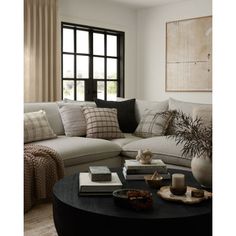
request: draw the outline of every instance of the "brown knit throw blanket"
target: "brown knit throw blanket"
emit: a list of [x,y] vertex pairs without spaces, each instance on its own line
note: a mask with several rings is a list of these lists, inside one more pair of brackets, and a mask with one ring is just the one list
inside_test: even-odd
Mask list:
[[64,166],[63,162],[58,153],[54,150],[48,147],[40,145],[30,144],[25,144],[24,147],[24,212],[27,212],[37,201],[42,200],[47,200],[51,199],[52,195],[52,189],[55,182],[64,177]]

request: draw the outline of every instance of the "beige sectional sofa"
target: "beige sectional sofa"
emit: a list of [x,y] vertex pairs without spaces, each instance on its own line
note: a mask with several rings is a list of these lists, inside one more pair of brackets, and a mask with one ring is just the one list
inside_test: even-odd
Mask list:
[[[137,137],[132,134],[125,134],[125,138],[109,140],[91,138],[81,137],[69,137],[65,135],[63,126],[57,102],[47,102],[45,103],[25,103],[24,110],[26,112],[31,112],[41,110],[45,110],[49,122],[52,128],[57,135],[57,138],[33,142],[35,144],[45,145],[54,149],[59,153],[64,162],[65,172],[67,175],[72,174],[78,171],[83,171],[88,170],[88,166],[93,165],[106,165],[110,167],[117,167],[121,166],[125,158],[135,158],[139,149],[151,149],[154,158],[160,158],[169,166],[174,166],[177,168],[190,168],[191,157],[187,157],[183,158],[181,155],[181,146],[176,146],[175,141],[164,136],[159,136],[148,138],[143,138]],[[136,99],[135,106],[135,112],[136,120],[139,122],[146,109],[153,109],[158,107],[158,110],[164,111],[170,109],[182,110],[184,112],[196,116],[201,116],[202,113],[207,123],[211,118],[211,104],[206,104],[190,103],[169,98],[168,100],[160,102],[156,101],[146,101]],[[94,106],[94,102],[81,102],[82,105]]]

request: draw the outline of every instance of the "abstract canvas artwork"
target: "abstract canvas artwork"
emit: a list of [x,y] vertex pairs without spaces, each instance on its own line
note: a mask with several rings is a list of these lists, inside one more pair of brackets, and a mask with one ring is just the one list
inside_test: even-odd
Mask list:
[[212,17],[210,16],[175,21],[166,23],[166,91],[212,91]]

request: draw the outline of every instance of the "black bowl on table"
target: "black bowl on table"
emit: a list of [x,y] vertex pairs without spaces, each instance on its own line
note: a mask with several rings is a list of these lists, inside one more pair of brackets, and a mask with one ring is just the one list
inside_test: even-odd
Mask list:
[[152,195],[149,191],[138,189],[119,189],[114,191],[113,192],[113,197],[115,204],[117,204],[119,206],[136,210],[146,210],[151,208],[153,202]]

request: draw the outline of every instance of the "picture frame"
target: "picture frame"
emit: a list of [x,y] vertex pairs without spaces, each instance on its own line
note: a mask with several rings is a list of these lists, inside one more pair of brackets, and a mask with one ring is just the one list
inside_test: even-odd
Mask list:
[[205,17],[200,17],[167,22],[166,25],[166,67],[165,90],[168,92],[212,92],[212,16],[203,16]]

